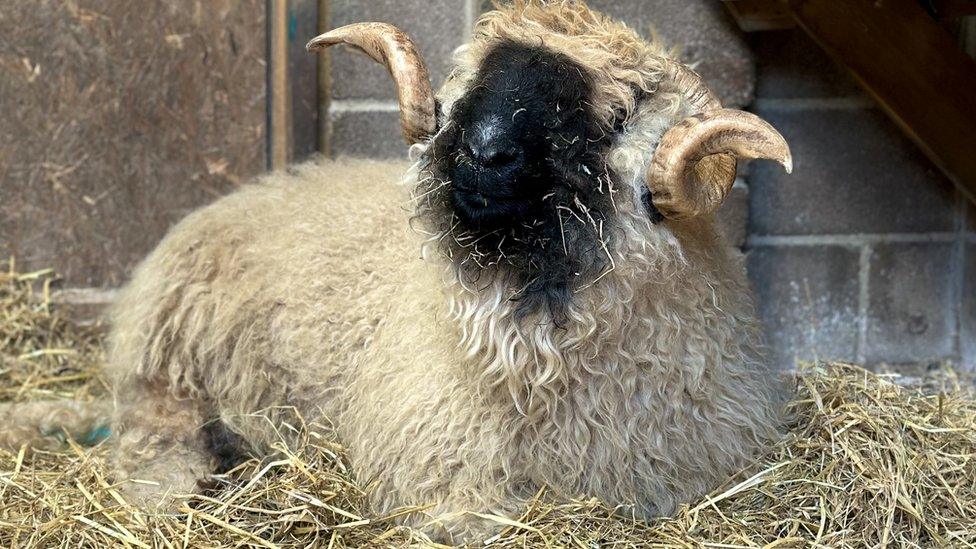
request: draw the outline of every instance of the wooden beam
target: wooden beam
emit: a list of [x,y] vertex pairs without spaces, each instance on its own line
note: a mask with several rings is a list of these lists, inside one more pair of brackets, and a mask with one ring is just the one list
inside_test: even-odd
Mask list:
[[976,0],[925,0],[930,3],[935,16],[941,19],[954,19],[970,15],[976,15]]
[[741,29],[746,32],[789,29],[795,27],[796,23],[788,7],[780,0],[725,0],[725,5]]
[[837,61],[848,68],[862,85],[874,96],[884,109],[921,148],[963,191],[970,199],[976,202],[976,63],[965,55],[949,34],[924,11],[915,0],[856,1],[816,0],[789,0],[789,4],[800,26]]

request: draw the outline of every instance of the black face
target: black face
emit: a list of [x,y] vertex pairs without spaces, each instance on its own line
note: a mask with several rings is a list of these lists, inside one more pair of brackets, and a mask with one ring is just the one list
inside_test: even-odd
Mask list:
[[556,320],[577,286],[598,276],[608,267],[608,215],[612,211],[611,176],[603,160],[610,141],[587,108],[592,87],[583,68],[564,56],[542,48],[508,43],[499,45],[486,56],[467,94],[457,101],[445,128],[437,137],[428,154],[427,176],[418,187],[418,218],[427,222],[433,231],[450,235],[441,241],[468,283],[488,283],[486,276],[510,276],[514,299],[520,300],[522,313],[546,303]]
[[455,105],[452,120],[457,128],[449,147],[453,150],[444,166],[453,183],[453,201],[459,218],[470,226],[482,229],[522,221],[538,212],[544,198],[552,189],[557,163],[575,160],[585,150],[588,124],[584,103],[588,90],[582,71],[568,60],[547,51],[508,43],[492,51],[483,62],[477,83],[469,93]]

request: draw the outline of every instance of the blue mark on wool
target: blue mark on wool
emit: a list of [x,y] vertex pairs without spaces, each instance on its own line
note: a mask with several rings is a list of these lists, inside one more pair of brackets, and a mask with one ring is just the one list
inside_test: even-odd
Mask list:
[[78,441],[85,446],[94,446],[106,440],[111,436],[112,432],[110,426],[101,426],[90,431]]
[[[84,446],[94,446],[101,443],[111,437],[112,433],[111,427],[105,425],[93,429],[77,440],[78,443]],[[62,444],[66,443],[68,439],[68,435],[61,427],[41,432],[43,436],[53,438],[57,440]]]

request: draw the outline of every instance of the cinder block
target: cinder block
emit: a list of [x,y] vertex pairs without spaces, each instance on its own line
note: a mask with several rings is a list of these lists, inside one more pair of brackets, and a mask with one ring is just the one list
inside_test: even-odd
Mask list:
[[764,235],[883,233],[911,233],[935,231],[951,231],[955,229],[955,200],[952,185],[930,161],[877,109],[790,110],[758,109],[759,114],[776,127],[790,143],[794,160],[794,172],[790,176],[772,162],[754,162],[750,169],[750,233]]
[[953,262],[954,243],[890,243],[875,246],[871,255],[868,281],[869,301],[865,358],[868,363],[909,364],[938,362],[955,358],[953,335],[957,303],[953,303],[952,286],[960,274]]
[[408,147],[402,136],[399,116],[398,112],[375,111],[377,112],[340,112],[331,114],[331,155],[336,156],[351,156],[381,158],[406,158],[408,151]]
[[737,179],[735,185],[724,203],[717,213],[717,222],[731,245],[740,248],[745,245],[747,234],[748,214],[748,199],[749,189],[743,180]]
[[827,56],[820,47],[800,29],[754,33],[749,37],[755,53],[757,69],[756,95],[761,98],[816,98],[861,96],[865,94],[847,71]]
[[[363,21],[378,21],[391,23],[403,29],[417,44],[430,72],[432,85],[436,88],[442,84],[451,67],[451,52],[464,42],[466,28],[464,3],[458,0],[372,0],[365,2],[358,0],[334,0],[331,4],[331,27],[335,27]],[[395,87],[387,71],[358,52],[340,47],[332,50],[332,97],[336,99],[367,99],[396,101]]]
[[851,248],[824,245],[820,246],[806,246],[758,247],[748,252],[748,270],[757,298],[758,311],[764,326],[771,365],[783,369],[795,368],[799,361],[820,360],[855,360],[858,339],[859,251]]
[[650,37],[652,29],[657,32],[667,45],[681,47],[681,60],[691,63],[720,97],[725,105],[731,107],[741,107],[752,102],[754,91],[755,67],[752,53],[743,35],[730,15],[720,3],[713,0],[589,0],[588,5],[626,23],[644,37]]
[[964,249],[964,265],[961,316],[960,337],[963,367],[971,371],[976,371],[976,237],[971,237]]

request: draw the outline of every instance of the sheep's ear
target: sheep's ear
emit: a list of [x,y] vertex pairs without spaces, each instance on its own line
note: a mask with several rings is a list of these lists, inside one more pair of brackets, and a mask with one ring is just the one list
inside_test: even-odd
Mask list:
[[769,124],[751,113],[732,109],[715,109],[686,118],[667,131],[658,145],[646,178],[647,185],[651,192],[654,205],[668,219],[689,218],[713,212],[723,203],[734,183],[737,158],[758,158],[774,160],[782,165],[789,174],[792,170],[792,159],[790,149],[784,138]]
[[397,86],[403,135],[410,145],[427,139],[436,132],[435,102],[426,66],[416,46],[404,32],[392,25],[385,23],[370,22],[347,25],[320,35],[308,42],[306,49],[310,52],[319,51],[337,44],[344,44],[354,47],[388,69]]

